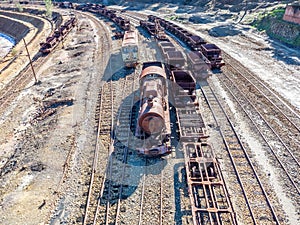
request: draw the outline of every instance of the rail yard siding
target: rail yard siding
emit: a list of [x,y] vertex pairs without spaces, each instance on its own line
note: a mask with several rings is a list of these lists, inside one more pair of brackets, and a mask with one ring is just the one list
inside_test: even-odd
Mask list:
[[299,6],[291,5],[289,6],[287,6],[285,12],[283,19],[286,21],[290,22],[294,22],[295,23],[300,24],[300,4]]

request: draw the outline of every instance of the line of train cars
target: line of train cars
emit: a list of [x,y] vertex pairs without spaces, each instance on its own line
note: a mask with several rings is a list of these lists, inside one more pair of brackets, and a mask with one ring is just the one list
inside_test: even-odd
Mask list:
[[64,8],[73,8],[73,9],[85,11],[100,15],[110,20],[120,27],[119,28],[123,31],[117,31],[114,36],[118,39],[123,37],[121,52],[123,61],[125,66],[129,68],[130,67],[135,67],[137,64],[139,59],[138,50],[138,34],[136,30],[132,30],[131,27],[130,20],[122,18],[121,16],[117,16],[116,11],[108,9],[103,5],[99,4],[93,4],[89,3],[83,4],[76,4],[68,2],[60,3],[59,7]]
[[144,140],[137,150],[139,153],[145,156],[159,156],[171,153],[172,149],[170,138],[171,136],[171,132],[170,101],[176,107],[177,117],[180,121],[180,138],[189,137],[195,138],[198,140],[200,137],[207,138],[204,129],[205,126],[201,116],[196,109],[197,102],[195,94],[196,88],[196,82],[192,75],[188,71],[176,69],[170,69],[169,65],[166,65],[161,62],[155,61],[153,62],[144,62],[142,66],[142,70],[140,74],[140,97],[139,101],[137,123],[135,133],[136,137]]
[[111,10],[105,7],[104,5],[91,3],[83,3],[81,4],[69,2],[63,2],[59,4],[60,9],[61,8],[69,8],[84,11],[86,11],[100,15],[104,17],[105,17],[118,25],[122,30],[126,31],[130,30],[130,21],[119,16],[118,17],[115,10]]
[[76,17],[72,17],[62,25],[49,36],[47,37],[45,42],[40,43],[40,49],[39,51],[44,54],[47,54],[51,52],[56,45],[66,37],[66,36],[71,30],[76,25],[77,21]]
[[210,69],[220,68],[224,65],[224,61],[222,59],[221,53],[221,49],[217,46],[215,44],[207,43],[204,39],[199,36],[192,33],[192,32],[188,31],[181,27],[171,22],[153,15],[148,15],[148,21],[154,23],[158,23],[162,26],[168,31],[176,36],[182,41],[191,49],[190,58],[192,62],[198,58],[206,62]]
[[[206,79],[210,75],[211,63],[201,52],[188,50],[186,56],[186,60],[181,50],[176,48],[175,46],[168,38],[161,34],[158,38],[155,34],[164,32],[164,28],[157,26],[152,22],[148,21],[140,21],[140,26],[148,31],[152,35],[157,39],[157,43],[164,61],[168,66],[169,70],[184,70],[188,78],[191,72],[196,80],[201,80]],[[158,33],[156,29],[161,29]],[[159,22],[156,18],[156,24]],[[182,75],[184,72],[179,73]],[[159,37],[163,37],[162,39]]]

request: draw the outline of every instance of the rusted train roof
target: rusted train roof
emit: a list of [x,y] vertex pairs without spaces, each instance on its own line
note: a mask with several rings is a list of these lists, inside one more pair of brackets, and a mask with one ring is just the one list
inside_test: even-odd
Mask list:
[[123,40],[122,45],[122,46],[131,45],[138,45],[138,35],[136,31],[125,31]]
[[141,79],[146,76],[150,74],[156,74],[161,76],[165,78],[166,80],[166,74],[161,62],[148,62],[143,64],[143,69],[140,75],[140,79]]

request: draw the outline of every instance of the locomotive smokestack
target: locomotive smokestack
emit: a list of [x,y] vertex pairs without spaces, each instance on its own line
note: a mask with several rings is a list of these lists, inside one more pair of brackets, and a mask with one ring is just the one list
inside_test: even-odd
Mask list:
[[150,95],[147,102],[149,107],[152,107],[153,105],[153,97],[154,96]]

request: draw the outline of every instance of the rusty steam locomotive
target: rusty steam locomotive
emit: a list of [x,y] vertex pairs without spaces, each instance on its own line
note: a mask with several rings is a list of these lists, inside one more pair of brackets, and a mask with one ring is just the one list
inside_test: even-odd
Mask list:
[[167,78],[163,64],[160,62],[145,62],[143,64],[142,71],[139,78],[140,84],[140,91],[139,110],[136,129],[135,136],[143,140],[143,145],[138,150],[138,152],[145,155],[152,156],[167,154],[171,152],[170,141],[171,130],[170,125],[170,121],[168,97]]

